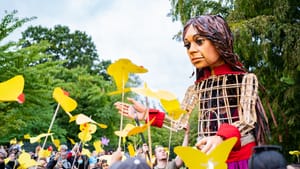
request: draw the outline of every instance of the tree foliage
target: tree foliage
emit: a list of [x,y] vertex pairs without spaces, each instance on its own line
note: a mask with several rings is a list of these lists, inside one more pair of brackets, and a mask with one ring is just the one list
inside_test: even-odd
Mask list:
[[79,66],[85,67],[91,72],[97,73],[94,70],[96,65],[99,63],[99,57],[95,45],[92,40],[92,38],[85,33],[77,30],[73,34],[67,26],[57,25],[53,29],[40,26],[33,26],[29,27],[22,33],[22,37],[24,40],[24,46],[31,46],[32,44],[36,44],[42,41],[47,41],[51,44],[44,53],[51,55],[53,60],[62,60],[66,61],[63,65],[68,68],[75,68]]
[[[52,96],[54,87],[60,87],[69,92],[71,98],[77,101],[78,107],[71,113],[75,115],[81,113],[93,118],[96,121],[107,125],[108,129],[102,129],[98,128],[97,132],[93,135],[93,140],[99,139],[102,135],[111,139],[111,145],[117,145],[117,138],[112,131],[118,130],[119,122],[119,116],[114,108],[113,103],[120,99],[120,96],[110,96],[106,93],[115,90],[115,86],[106,73],[106,69],[111,61],[96,62],[98,61],[95,57],[96,51],[90,38],[83,38],[85,34],[76,30],[76,34],[72,34],[72,38],[80,40],[76,41],[76,45],[69,44],[68,48],[61,51],[69,51],[63,54],[66,58],[59,58],[53,57],[61,54],[60,51],[54,52],[49,52],[53,47],[64,43],[63,41],[68,39],[62,39],[55,41],[51,41],[54,37],[47,39],[40,39],[34,42],[30,41],[26,38],[15,42],[9,42],[0,46],[0,82],[7,80],[14,76],[19,74],[24,76],[25,80],[25,84],[24,91],[26,99],[25,104],[20,104],[13,102],[0,102],[0,118],[2,122],[0,129],[0,143],[8,143],[10,139],[14,138],[28,142],[22,137],[26,134],[33,136],[47,132],[54,112],[56,108],[57,104]],[[68,137],[78,141],[79,126],[73,123],[69,123],[69,118],[65,112],[60,108],[51,132],[54,132],[54,138],[60,139],[62,143],[66,143]],[[1,38],[4,39],[11,32],[26,22],[31,20],[27,18],[19,19],[15,17],[16,12],[13,12],[4,17],[0,29],[9,33],[3,33]],[[61,34],[62,37],[70,37],[67,26],[58,28],[66,31]],[[72,50],[73,48],[93,50],[88,52],[76,50]],[[87,57],[88,62],[83,62],[78,56]],[[15,25],[12,30],[7,28],[8,25]],[[31,36],[39,37],[38,33]],[[42,32],[41,36],[45,35]],[[88,56],[90,53],[92,57]],[[74,59],[74,61],[68,61]]]
[[190,18],[194,16],[208,13],[221,15],[227,20],[231,28],[235,38],[235,43],[234,47],[235,51],[240,57],[246,68],[257,75],[262,87],[260,94],[266,110],[270,107],[273,111],[275,115],[275,121],[269,113],[269,122],[272,129],[272,137],[269,144],[282,144],[286,153],[290,150],[300,149],[300,138],[299,123],[300,119],[299,114],[300,110],[299,99],[300,89],[299,85],[300,79],[300,48],[300,11],[299,13],[300,3],[298,0],[282,0],[267,1],[261,0],[239,0],[231,1],[225,0],[213,1],[193,0],[189,1],[177,0],[171,0],[172,7],[170,15],[174,21],[179,21],[183,24]]

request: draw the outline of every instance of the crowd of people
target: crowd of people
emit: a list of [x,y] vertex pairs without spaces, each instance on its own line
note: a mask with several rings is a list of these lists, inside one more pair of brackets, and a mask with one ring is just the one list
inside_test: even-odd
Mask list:
[[[72,149],[68,149],[67,145],[62,144],[57,151],[53,150],[50,156],[46,157],[39,157],[39,151],[41,150],[41,146],[39,144],[35,149],[35,151],[29,151],[31,158],[37,162],[36,165],[30,167],[30,168],[49,169],[104,169],[108,169],[109,165],[109,160],[103,157],[111,154],[111,151],[107,151],[99,153],[94,151],[90,154],[92,155],[82,154],[82,148],[76,143]],[[20,154],[24,151],[21,147],[17,148],[12,148],[16,146],[12,145],[8,148],[1,146],[0,149],[0,169],[17,169],[20,165],[20,161],[18,161]]]

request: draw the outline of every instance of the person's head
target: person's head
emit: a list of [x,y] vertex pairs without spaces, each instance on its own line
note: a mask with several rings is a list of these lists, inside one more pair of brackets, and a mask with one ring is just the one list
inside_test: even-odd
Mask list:
[[147,144],[145,142],[142,146],[143,153],[144,152],[150,151],[149,150],[149,148]]
[[238,56],[233,52],[233,37],[230,28],[226,22],[221,16],[217,15],[202,15],[190,19],[185,25],[183,31],[183,42],[192,63],[196,68],[198,74],[205,68],[212,68],[220,65],[224,63],[228,64],[235,70],[244,71],[241,64],[238,60]]
[[168,156],[168,155],[164,147],[159,145],[160,146],[156,146],[155,149],[154,153],[156,160],[167,160]]
[[67,159],[68,155],[68,152],[62,152],[60,153],[61,159]]
[[114,163],[111,165],[110,169],[150,169],[150,167],[144,159],[137,157],[133,157],[135,158],[127,158],[127,159],[123,161],[119,161]]
[[109,168],[109,164],[108,164],[107,160],[103,159],[101,164],[101,168],[104,169],[108,169]]
[[265,145],[263,146],[258,146],[254,147],[253,152],[253,154],[249,161],[249,169],[286,169],[287,163],[286,165],[286,161],[282,154],[278,151],[282,150],[280,146],[269,145]]
[[68,149],[67,145],[61,144],[63,145],[60,145],[59,151],[62,152],[66,152]]
[[6,157],[5,153],[4,153],[0,151],[0,163],[4,163],[4,160]]

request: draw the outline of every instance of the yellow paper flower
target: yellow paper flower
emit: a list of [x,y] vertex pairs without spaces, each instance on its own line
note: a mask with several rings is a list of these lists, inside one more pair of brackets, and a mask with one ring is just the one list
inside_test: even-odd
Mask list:
[[50,157],[51,153],[52,152],[47,149],[41,149],[38,154],[40,158],[41,157],[46,157],[44,158]]
[[297,155],[295,156],[300,155],[300,151],[296,150],[292,151],[289,151],[289,154],[292,155]]
[[127,137],[129,131],[135,127],[135,125],[129,124],[128,123],[122,131],[116,131],[114,132],[117,136],[122,137]]
[[19,165],[18,169],[28,169],[26,168],[32,167],[37,165],[37,162],[33,159],[31,159],[31,155],[29,153],[23,152],[22,152],[19,157],[18,160],[20,167]]
[[154,91],[149,88],[148,87],[146,83],[144,84],[144,88],[131,88],[132,91],[138,94],[149,97],[154,98],[159,100],[161,99],[168,100],[172,100],[176,99],[176,96],[172,93],[164,90],[160,90]]
[[81,125],[87,123],[93,123],[97,125],[101,128],[107,128],[107,125],[95,122],[94,120],[90,118],[83,114],[79,114],[75,116],[76,117],[72,119],[76,119],[76,124]]
[[82,155],[87,155],[89,158],[91,156],[91,152],[87,149],[83,148],[82,151]]
[[96,125],[87,123],[83,124],[81,124],[80,127],[81,132],[78,135],[79,139],[84,143],[90,141],[92,137],[91,133],[92,134],[95,133],[97,128]]
[[69,113],[74,110],[75,110],[77,106],[77,102],[68,96],[68,93],[60,88],[61,87],[56,87],[53,92],[53,97],[60,105],[64,110],[65,112]]
[[141,126],[136,126],[131,124],[127,124],[123,130],[121,131],[115,131],[115,134],[120,137],[125,137],[135,135],[143,132],[147,130],[148,127],[152,124],[155,119],[154,117],[150,122],[145,124]]
[[24,137],[24,139],[30,139],[30,134],[25,134]]
[[41,134],[35,137],[31,137],[30,139],[30,143],[32,143],[39,142],[41,138],[54,134],[52,133],[45,133]]
[[178,99],[171,100],[167,100],[161,99],[160,102],[165,110],[167,113],[168,111],[169,116],[175,120],[176,120],[184,113],[186,113],[186,111],[182,109],[181,110],[180,101],[179,103]]
[[58,139],[54,139],[52,135],[51,136],[51,140],[52,142],[59,151],[60,145],[60,140]]
[[230,152],[237,140],[237,139],[238,138],[234,137],[224,141],[220,144],[209,154],[208,155],[195,148],[191,147],[189,147],[179,146],[174,148],[174,152],[181,158],[189,169],[227,169],[227,165],[226,161]]
[[24,93],[23,95],[24,83],[24,79],[22,75],[18,75],[6,81],[0,83],[0,101],[18,101],[19,103],[23,103],[25,100]]
[[102,147],[102,142],[99,140],[98,140],[94,142],[93,145],[95,149],[96,152],[99,153],[104,152],[103,148]]
[[10,144],[12,145],[17,143],[17,139],[15,138],[14,138],[10,140]]
[[120,59],[110,65],[109,66],[107,69],[107,73],[111,76],[112,76],[116,84],[118,90],[122,91],[122,90],[125,86],[125,85],[128,80],[130,72],[131,73],[144,73],[148,72],[148,70],[141,66],[137,66],[137,65],[132,63],[129,59],[123,58]]

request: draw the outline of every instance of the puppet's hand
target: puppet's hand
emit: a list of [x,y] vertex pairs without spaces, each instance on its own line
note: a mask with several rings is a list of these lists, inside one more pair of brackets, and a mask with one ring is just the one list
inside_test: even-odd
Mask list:
[[132,103],[132,104],[133,105],[122,102],[117,102],[114,104],[115,106],[119,111],[119,113],[124,115],[125,117],[132,118],[132,119],[137,117],[139,120],[143,120],[145,117],[146,112],[147,110],[145,106],[137,101],[131,98],[128,98],[128,101]]
[[204,153],[208,154],[214,149],[215,149],[216,146],[223,142],[223,141],[222,137],[218,136],[207,136],[209,137],[205,137],[196,143],[198,144],[194,145]]

